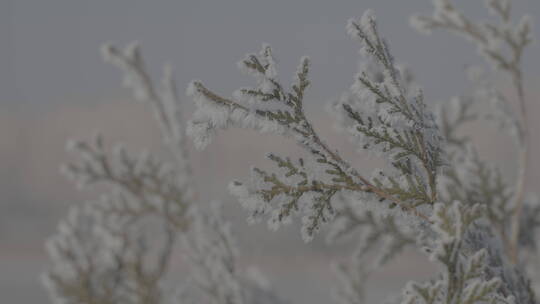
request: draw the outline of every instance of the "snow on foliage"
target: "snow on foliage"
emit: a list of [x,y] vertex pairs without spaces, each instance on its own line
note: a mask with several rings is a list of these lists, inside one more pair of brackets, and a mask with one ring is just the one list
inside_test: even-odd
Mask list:
[[[170,68],[166,68],[161,87],[157,88],[146,69],[137,44],[131,44],[122,51],[108,44],[102,48],[105,60],[119,67],[125,74],[125,85],[132,89],[136,99],[152,107],[161,126],[163,144],[169,151],[174,161],[163,161],[147,152],[138,154],[130,153],[123,145],[117,144],[110,154],[101,135],[97,135],[91,142],[70,141],[67,149],[80,155],[80,161],[63,166],[63,170],[79,187],[92,188],[101,193],[101,200],[72,206],[68,218],[60,222],[57,233],[48,240],[47,247],[52,266],[43,276],[43,281],[50,293],[53,303],[199,303],[203,299],[209,303],[282,303],[266,280],[249,273],[245,273],[239,269],[235,244],[229,228],[230,224],[223,219],[216,204],[209,210],[198,205],[191,180],[192,175],[183,134],[179,102]],[[171,259],[177,251],[189,257],[189,270],[182,283],[170,284]]]
[[529,136],[525,94],[523,86],[522,60],[524,49],[532,43],[532,30],[531,17],[523,15],[517,23],[513,22],[511,16],[511,0],[487,0],[486,5],[490,12],[498,18],[499,23],[475,22],[466,17],[463,13],[456,9],[451,0],[433,0],[435,8],[432,16],[413,16],[411,22],[415,27],[424,32],[430,32],[435,29],[443,29],[460,35],[476,44],[479,52],[496,70],[502,71],[509,76],[516,90],[519,102],[520,116],[517,122],[520,140],[519,155],[519,172],[516,181],[514,198],[512,203],[516,210],[511,217],[512,232],[509,237],[511,256],[515,263],[518,259],[517,250],[519,239],[519,221],[525,195],[525,181],[529,158]]
[[183,297],[197,299],[204,303],[234,303],[238,304],[247,303],[255,304],[284,303],[282,299],[273,293],[270,283],[256,268],[251,267],[245,271],[241,271],[237,261],[239,252],[231,232],[230,223],[224,220],[222,216],[222,205],[217,202],[213,202],[209,211],[204,213],[194,210],[195,213],[199,213],[195,218],[188,233],[184,234],[182,239],[186,246],[186,256],[191,270],[190,279],[184,291]]
[[[442,162],[441,138],[433,114],[426,109],[421,91],[409,92],[406,75],[402,75],[396,66],[386,43],[379,35],[373,15],[368,10],[359,22],[351,20],[348,26],[349,33],[361,41],[363,53],[371,59],[380,73],[376,75],[363,70],[358,76],[352,92],[367,109],[371,105],[371,115],[366,115],[347,103],[340,105],[341,109],[353,122],[354,132],[364,139],[364,148],[378,149],[387,156],[389,164],[396,172],[383,172],[370,180],[359,173],[335,151],[328,147],[314,130],[304,111],[304,96],[309,84],[309,58],[303,57],[297,70],[295,80],[289,91],[279,82],[271,49],[267,44],[258,54],[249,54],[239,64],[243,70],[256,78],[257,87],[239,89],[232,100],[222,97],[206,88],[200,81],[194,81],[190,86],[190,92],[198,107],[190,124],[192,128],[190,134],[200,146],[206,145],[211,134],[232,125],[259,130],[278,129],[279,133],[293,138],[309,152],[307,157],[296,160],[270,153],[267,157],[279,167],[279,173],[272,173],[253,167],[253,178],[247,185],[235,180],[230,185],[230,190],[251,213],[250,219],[255,220],[267,215],[269,226],[275,228],[295,214],[300,214],[302,221],[302,236],[308,242],[324,223],[331,221],[335,214],[333,199],[337,193],[363,194],[363,200],[370,201],[380,200],[383,210],[393,209],[428,219],[415,209],[421,205],[433,203],[436,199],[436,178]],[[274,124],[276,128],[264,127]]]
[[[487,1],[487,7],[501,20],[501,24],[475,23],[457,10],[450,0],[437,0],[433,17],[415,17],[411,23],[425,31],[441,28],[461,34],[478,45],[481,53],[500,70],[510,75],[517,92],[521,113],[520,117],[514,114],[507,98],[479,76],[473,83],[477,88],[472,96],[457,97],[442,107],[438,117],[428,110],[421,90],[415,85],[410,70],[396,64],[387,43],[379,34],[374,14],[367,10],[359,20],[351,19],[347,26],[348,34],[361,42],[361,53],[365,59],[353,84],[330,109],[337,115],[340,128],[353,138],[359,147],[386,160],[386,166],[369,177],[360,173],[319,137],[304,113],[304,95],[308,85],[309,62],[303,58],[291,89],[286,89],[278,79],[271,49],[266,44],[258,54],[250,54],[240,63],[241,69],[256,78],[256,87],[239,89],[229,98],[221,97],[196,80],[190,87],[198,108],[190,125],[205,125],[191,134],[195,141],[207,143],[216,130],[234,126],[262,131],[261,125],[276,123],[276,133],[293,138],[306,150],[307,156],[296,159],[269,153],[267,158],[279,167],[275,173],[253,167],[250,182],[231,181],[229,190],[249,212],[249,221],[254,222],[266,218],[271,229],[291,221],[295,214],[301,218],[303,240],[309,241],[324,223],[331,223],[330,240],[340,240],[360,237],[353,259],[336,267],[343,284],[336,292],[339,303],[362,303],[365,280],[371,272],[395,256],[406,246],[424,247],[443,267],[440,278],[425,284],[410,284],[402,300],[411,303],[462,303],[531,302],[532,294],[523,275],[523,268],[518,264],[520,248],[520,217],[524,208],[531,208],[523,199],[523,181],[527,158],[527,125],[521,67],[522,52],[531,41],[531,27],[527,17],[513,26],[510,16],[510,2],[501,0]],[[520,169],[515,187],[511,185],[496,167],[482,160],[469,137],[460,135],[460,126],[482,117],[493,119],[516,136]],[[501,250],[473,250],[465,235],[478,235],[475,229],[494,236],[481,238],[487,249],[499,240]],[[488,101],[491,105],[489,112],[470,103],[474,100]],[[383,252],[373,261],[370,252]],[[496,265],[488,262],[498,258]],[[475,223],[480,217],[482,225]]]
[[514,303],[515,298],[503,294],[500,290],[501,278],[486,278],[486,271],[488,254],[485,249],[469,252],[464,244],[464,239],[469,229],[482,215],[483,211],[479,204],[468,208],[457,202],[450,205],[444,204],[437,204],[434,208],[432,219],[434,229],[437,235],[433,250],[430,255],[431,259],[441,264],[443,269],[436,279],[425,283],[409,283],[404,292],[402,303],[412,304],[451,303]]
[[[330,108],[337,118],[339,129],[348,135],[361,151],[373,154],[385,161],[384,167],[369,174],[361,173],[320,137],[305,113],[306,90],[310,85],[310,59],[302,56],[292,84],[285,86],[279,79],[271,47],[264,43],[260,52],[246,55],[238,64],[240,70],[256,79],[254,86],[237,89],[229,99],[209,90],[201,81],[193,81],[186,90],[197,106],[185,129],[198,149],[206,148],[219,131],[232,127],[245,128],[290,137],[306,151],[305,155],[296,159],[271,153],[266,156],[278,168],[273,172],[254,167],[249,182],[230,181],[229,190],[249,213],[248,222],[266,221],[271,230],[300,217],[302,239],[309,242],[326,223],[328,243],[349,242],[356,246],[351,258],[333,264],[339,282],[333,287],[336,304],[357,304],[365,302],[366,282],[372,274],[396,257],[406,248],[415,248],[427,254],[441,269],[432,279],[422,283],[411,282],[390,303],[433,304],[535,303],[533,265],[538,264],[538,236],[540,206],[534,195],[524,195],[529,142],[522,68],[523,51],[532,41],[530,18],[524,17],[515,24],[510,17],[511,2],[507,0],[486,1],[489,11],[498,17],[500,23],[478,23],[469,19],[448,0],[434,0],[434,15],[412,18],[413,25],[426,33],[440,28],[460,34],[477,45],[481,53],[500,71],[510,76],[518,97],[519,113],[514,113],[511,99],[501,93],[488,76],[471,69],[473,92],[454,97],[435,113],[430,110],[409,69],[396,63],[388,44],[379,33],[374,13],[368,9],[359,20],[351,19],[346,26],[348,34],[360,42],[363,61],[353,83]],[[156,86],[146,68],[137,44],[131,44],[122,51],[108,44],[103,49],[104,59],[124,71],[124,84],[132,90],[136,99],[152,107],[160,124],[164,146],[169,149],[173,161],[164,161],[147,152],[134,154],[118,144],[110,154],[100,135],[90,142],[71,141],[69,148],[80,156],[81,161],[64,166],[64,170],[80,187],[91,187],[102,194],[100,200],[74,206],[47,244],[52,266],[43,277],[54,303],[207,303],[224,304],[285,303],[275,293],[265,277],[252,268],[242,269],[230,224],[224,219],[221,204],[213,203],[207,208],[198,202],[184,138],[179,100],[170,68],[165,68],[162,85]],[[502,171],[497,164],[485,161],[463,126],[491,120],[515,139],[518,162],[517,177]],[[178,250],[187,266],[182,281],[170,284],[171,258]]]
[[47,249],[53,266],[43,277],[44,283],[49,289],[53,303],[160,303],[164,301],[164,290],[161,285],[167,269],[175,232],[159,220],[152,223],[166,226],[163,230],[159,230],[162,240],[156,245],[156,237],[147,235],[139,217],[137,224],[130,219],[119,217],[108,212],[108,200],[92,202],[71,208],[69,216],[59,224],[58,233],[47,241]]

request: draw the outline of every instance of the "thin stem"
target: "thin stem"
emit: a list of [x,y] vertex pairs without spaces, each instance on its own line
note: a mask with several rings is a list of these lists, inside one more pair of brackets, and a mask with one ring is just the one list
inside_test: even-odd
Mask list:
[[518,68],[513,74],[514,82],[517,92],[521,113],[521,120],[522,138],[523,142],[519,152],[519,170],[515,190],[515,194],[513,202],[514,207],[511,219],[511,232],[509,253],[511,261],[516,265],[518,261],[519,232],[520,234],[520,220],[523,208],[525,185],[528,164],[529,146],[528,123],[526,111],[526,104],[521,72]]

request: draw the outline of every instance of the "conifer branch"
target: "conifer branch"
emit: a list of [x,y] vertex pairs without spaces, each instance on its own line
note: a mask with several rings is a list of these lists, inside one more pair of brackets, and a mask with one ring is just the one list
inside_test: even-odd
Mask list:
[[[512,24],[510,15],[511,11],[511,3],[507,0],[487,0],[487,8],[501,20],[500,24],[482,23],[476,23],[470,20],[462,13],[456,9],[450,0],[434,0],[435,10],[433,16],[429,17],[423,16],[416,16],[411,19],[411,23],[421,31],[428,33],[435,29],[444,29],[463,36],[477,45],[480,53],[497,68],[507,73],[512,77],[512,81],[517,93],[520,112],[519,129],[520,145],[518,149],[518,169],[513,200],[514,207],[511,224],[510,243],[509,253],[514,263],[518,263],[519,223],[523,206],[529,154],[529,136],[526,103],[523,85],[523,74],[521,64],[524,50],[532,41],[530,17],[526,15],[521,18],[517,24]],[[502,43],[511,54],[507,55],[499,45]]]
[[[373,140],[375,145],[387,145],[387,152],[394,154],[390,164],[406,175],[404,179],[397,179],[391,175],[371,180],[362,175],[321,139],[304,113],[304,103],[305,91],[308,86],[309,60],[303,57],[296,73],[296,81],[291,87],[291,91],[286,91],[278,80],[271,48],[265,44],[259,54],[249,54],[238,65],[257,79],[257,87],[240,89],[234,94],[234,99],[225,98],[210,90],[198,81],[193,81],[187,93],[194,97],[198,107],[187,131],[194,139],[197,146],[204,148],[215,131],[226,128],[230,125],[254,129],[264,132],[268,131],[292,137],[307,151],[326,176],[310,178],[312,168],[304,168],[300,184],[291,185],[285,180],[259,169],[255,170],[255,176],[270,188],[250,189],[239,182],[232,183],[230,188],[252,212],[252,216],[260,217],[268,211],[268,204],[276,200],[283,210],[274,212],[278,214],[277,221],[297,210],[306,210],[297,206],[303,203],[304,195],[312,195],[311,207],[314,214],[308,214],[306,220],[308,240],[321,223],[329,220],[333,215],[331,200],[339,191],[349,191],[365,193],[424,220],[429,220],[427,216],[416,210],[417,206],[434,203],[436,199],[436,179],[438,168],[442,165],[438,131],[432,115],[426,109],[421,92],[411,99],[402,85],[403,79],[395,66],[387,46],[377,32],[374,17],[367,12],[362,19],[362,25],[351,20],[348,30],[361,40],[369,54],[376,59],[385,76],[385,83],[377,84],[364,73],[358,79],[374,96],[378,96],[378,102],[389,106],[387,112],[390,119],[403,120],[398,123],[388,122],[386,117],[378,116],[379,125],[382,129],[374,128],[371,116],[364,121],[360,114],[347,105],[342,105],[345,112],[358,123],[357,130]],[[289,161],[270,156],[271,160],[277,163],[278,167],[299,170]],[[286,197],[290,201],[284,202],[280,200]],[[271,218],[272,226],[277,220]]]

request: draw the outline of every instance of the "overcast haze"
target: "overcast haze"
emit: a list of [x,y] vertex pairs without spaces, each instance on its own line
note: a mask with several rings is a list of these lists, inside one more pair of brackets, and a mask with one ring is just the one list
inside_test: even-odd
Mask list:
[[[358,45],[347,37],[344,27],[348,18],[359,16],[367,8],[374,8],[380,21],[381,30],[391,43],[395,55],[399,60],[410,64],[429,96],[449,96],[464,85],[462,69],[464,63],[477,62],[472,46],[445,34],[429,37],[420,35],[408,26],[409,16],[414,13],[432,11],[428,0],[397,0],[296,1],[284,0],[262,1],[243,0],[235,1],[179,0],[175,1],[111,0],[81,1],[66,0],[32,1],[25,0],[5,1],[1,3],[2,63],[1,81],[2,102],[29,105],[48,105],[55,102],[82,102],[73,97],[81,97],[91,100],[117,90],[117,75],[111,67],[103,66],[97,50],[102,43],[112,40],[121,44],[135,40],[140,41],[147,59],[155,66],[168,60],[178,71],[178,82],[182,88],[193,78],[202,78],[218,88],[235,89],[241,78],[234,65],[246,52],[257,50],[262,42],[268,42],[273,46],[281,63],[282,77],[287,77],[301,55],[312,56],[314,85],[311,93],[323,100],[333,96],[348,85],[356,67]],[[482,0],[461,0],[455,2],[473,16],[488,17],[481,5]],[[540,16],[540,0],[521,0],[516,2],[514,12],[526,11],[533,16]],[[538,77],[540,62],[529,60],[526,72]],[[534,52],[528,51],[527,58]]]
[[[428,36],[418,34],[409,25],[409,17],[415,13],[431,13],[430,0],[362,0],[330,1],[296,0],[237,1],[177,0],[162,1],[124,0],[0,0],[0,191],[3,195],[0,204],[0,303],[5,296],[13,303],[43,303],[44,292],[35,280],[46,264],[42,249],[43,237],[50,235],[69,202],[89,195],[74,192],[56,169],[66,158],[63,148],[65,140],[72,137],[86,139],[99,128],[112,139],[120,138],[135,147],[156,146],[159,140],[157,130],[145,108],[131,102],[128,92],[121,88],[120,72],[102,62],[98,49],[104,42],[113,42],[120,46],[135,40],[140,42],[144,56],[153,73],[157,76],[163,63],[169,63],[175,68],[178,87],[183,91],[191,79],[202,79],[210,87],[226,95],[252,81],[239,73],[235,65],[246,53],[258,51],[264,41],[274,48],[281,79],[285,82],[291,78],[301,56],[308,55],[312,60],[312,86],[309,91],[308,112],[327,140],[351,155],[352,149],[333,137],[329,116],[322,114],[324,104],[351,85],[358,61],[358,43],[347,36],[344,25],[350,17],[359,17],[368,8],[375,9],[381,32],[389,41],[396,60],[409,64],[431,103],[463,93],[467,86],[464,70],[465,65],[482,63],[473,46],[444,32]],[[223,191],[231,177],[245,178],[250,166],[262,160],[266,150],[298,152],[286,145],[291,142],[275,140],[266,141],[253,134],[245,132],[220,138],[210,149],[193,157],[199,180],[210,187],[207,197],[231,200]],[[272,258],[257,260],[256,255],[281,242],[298,244],[299,234],[296,228],[287,233],[268,234],[262,226],[245,229],[244,212],[230,212],[244,245],[254,250],[247,258],[263,263],[277,274],[289,279],[279,282],[287,295],[303,304],[318,296],[327,297],[326,290],[314,288],[326,282],[315,279],[289,286],[287,282],[324,273],[327,266],[289,274]],[[537,43],[525,53],[526,90],[529,100],[538,102],[540,78],[539,48]],[[540,0],[514,0],[514,15],[525,12],[538,22],[540,18]],[[471,17],[489,18],[480,0],[455,0]],[[493,130],[481,141],[486,150],[496,150],[503,158],[513,152],[493,143]],[[538,154],[538,122],[533,122],[533,155]],[[316,242],[306,247],[293,247],[301,254],[323,246]],[[297,267],[309,264],[297,256],[289,259]],[[533,121],[540,112],[538,104],[530,107]],[[395,270],[397,280],[390,283],[399,286],[399,275],[404,273],[399,265]],[[539,176],[539,164],[532,164],[531,177]],[[313,256],[314,265],[326,257],[324,252]],[[253,233],[262,244],[252,244],[248,239]],[[309,287],[312,296],[294,290]],[[538,188],[537,178],[529,186]],[[285,255],[298,255],[292,250]],[[540,40],[537,24],[536,39]]]

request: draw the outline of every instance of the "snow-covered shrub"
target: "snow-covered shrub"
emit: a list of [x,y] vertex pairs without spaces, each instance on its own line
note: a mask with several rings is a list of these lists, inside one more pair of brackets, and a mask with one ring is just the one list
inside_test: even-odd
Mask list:
[[[59,223],[58,232],[47,241],[47,250],[53,264],[43,276],[44,283],[50,292],[53,303],[226,303],[236,304],[253,303],[282,303],[265,280],[253,275],[256,271],[239,269],[236,245],[227,221],[221,216],[219,203],[213,203],[210,208],[203,208],[196,198],[183,130],[179,101],[170,68],[165,68],[163,80],[159,89],[151,79],[145,67],[137,44],[131,44],[122,51],[106,44],[103,49],[104,59],[124,71],[125,85],[132,89],[137,100],[149,104],[153,109],[160,124],[163,143],[171,155],[171,161],[164,161],[146,152],[138,154],[130,153],[120,144],[113,147],[112,154],[108,152],[102,136],[97,135],[92,142],[70,141],[67,148],[80,156],[80,162],[65,165],[62,169],[79,187],[93,187],[102,194],[97,201],[81,203],[72,207],[67,218]],[[176,253],[188,258],[183,282],[171,282],[171,260]]]
[[[530,18],[524,17],[514,24],[510,15],[510,1],[491,0],[486,3],[491,12],[498,17],[500,23],[475,23],[455,8],[451,0],[434,0],[435,11],[432,17],[413,17],[412,24],[425,32],[442,29],[461,34],[477,45],[480,52],[497,71],[509,76],[516,91],[519,114],[515,114],[510,100],[491,83],[491,77],[483,76],[472,68],[474,92],[453,98],[438,109],[429,108],[409,69],[397,64],[386,41],[379,33],[374,15],[368,10],[359,20],[351,19],[347,26],[347,32],[361,43],[361,53],[365,60],[350,89],[329,107],[337,117],[341,129],[357,143],[360,149],[376,155],[386,162],[385,167],[372,173],[360,172],[321,138],[304,112],[306,90],[311,84],[309,80],[310,65],[307,57],[302,58],[293,83],[287,86],[279,80],[271,48],[265,44],[259,53],[247,55],[238,66],[257,80],[255,86],[238,89],[229,99],[211,90],[200,81],[193,81],[188,90],[197,106],[187,131],[199,148],[205,148],[217,131],[231,127],[249,128],[262,132],[270,132],[293,138],[307,153],[297,160],[269,153],[267,158],[278,166],[274,173],[254,167],[249,182],[231,181],[229,190],[248,211],[250,222],[266,218],[270,228],[276,228],[297,216],[301,218],[301,232],[307,242],[326,224],[330,223],[329,240],[353,238],[358,246],[350,263],[336,265],[342,284],[335,292],[340,303],[359,303],[363,301],[365,281],[369,274],[408,246],[422,249],[443,266],[439,276],[426,284],[409,284],[400,300],[407,303],[534,303],[534,294],[525,273],[527,263],[531,263],[536,253],[535,232],[539,224],[531,217],[539,208],[524,194],[530,133],[528,129],[522,67],[523,51],[532,41]],[[484,161],[470,138],[461,134],[461,125],[484,118],[496,122],[516,140],[518,176],[501,172],[497,165]]]
[[[435,8],[432,16],[412,17],[412,24],[424,32],[441,29],[460,34],[477,45],[479,51],[497,71],[508,76],[516,91],[516,105],[492,83],[492,77],[475,68],[468,71],[474,89],[432,109],[408,68],[397,63],[380,33],[373,12],[367,10],[359,20],[351,19],[347,26],[348,34],[360,42],[363,63],[350,88],[329,106],[341,130],[357,144],[359,151],[373,154],[385,161],[384,167],[373,172],[361,172],[322,139],[305,113],[306,91],[309,87],[310,60],[306,56],[301,59],[292,84],[286,86],[279,79],[271,47],[265,44],[259,53],[249,54],[238,64],[241,70],[255,78],[255,86],[239,88],[229,99],[213,91],[200,81],[193,81],[186,90],[197,106],[185,130],[199,150],[208,146],[217,132],[234,126],[289,137],[305,150],[305,156],[295,159],[269,152],[267,158],[278,167],[274,172],[253,167],[249,182],[230,181],[229,190],[249,213],[248,220],[253,223],[265,219],[272,230],[299,217],[303,239],[309,242],[322,228],[327,228],[329,244],[339,241],[353,242],[357,247],[350,260],[334,264],[339,281],[333,288],[337,304],[364,303],[368,276],[409,247],[428,255],[440,268],[439,273],[426,283],[409,282],[391,303],[462,304],[487,303],[536,303],[530,266],[539,263],[536,232],[539,225],[540,206],[534,196],[525,194],[526,170],[529,164],[530,131],[528,127],[522,67],[523,51],[532,41],[530,18],[524,16],[517,24],[511,20],[509,0],[487,0],[487,6],[500,23],[478,23],[469,19],[448,0],[434,0]],[[65,166],[65,170],[80,186],[105,185],[109,188],[100,200],[75,207],[48,244],[53,265],[44,277],[56,303],[277,303],[281,301],[256,272],[245,272],[238,268],[236,249],[229,225],[222,217],[219,203],[205,209],[198,206],[185,145],[177,95],[170,69],[166,69],[162,86],[158,88],[149,77],[137,45],[133,44],[122,51],[108,45],[104,49],[105,59],[125,71],[125,84],[132,88],[137,99],[152,106],[161,125],[164,145],[170,150],[174,161],[165,162],[147,153],[131,154],[121,147],[108,154],[100,135],[92,143],[74,142],[69,146],[80,154],[82,162]],[[483,159],[471,138],[463,133],[462,126],[475,121],[494,122],[515,140],[518,170],[515,177]],[[170,259],[176,249],[185,254],[188,265],[185,277],[174,298],[166,287]]]

